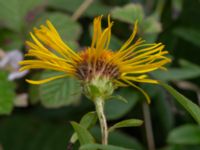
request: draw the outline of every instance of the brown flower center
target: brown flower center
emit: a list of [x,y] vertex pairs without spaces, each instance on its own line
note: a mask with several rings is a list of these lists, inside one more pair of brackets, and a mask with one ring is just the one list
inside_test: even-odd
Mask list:
[[80,55],[83,60],[77,65],[76,72],[77,77],[81,80],[88,81],[97,76],[107,77],[113,79],[113,78],[117,78],[119,75],[119,69],[117,65],[109,61],[112,56],[112,53],[109,51],[105,51],[105,52],[101,54],[102,55],[98,57],[90,55],[89,55],[87,51],[85,51],[80,54]]

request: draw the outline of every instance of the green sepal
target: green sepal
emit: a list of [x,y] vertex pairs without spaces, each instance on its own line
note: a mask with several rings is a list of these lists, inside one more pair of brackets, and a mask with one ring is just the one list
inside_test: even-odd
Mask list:
[[82,84],[84,85],[83,88],[84,93],[90,100],[94,100],[98,97],[100,97],[105,100],[106,99],[113,94],[113,92],[115,88],[113,83],[111,79],[107,77],[98,76],[98,75],[96,76],[92,79]]

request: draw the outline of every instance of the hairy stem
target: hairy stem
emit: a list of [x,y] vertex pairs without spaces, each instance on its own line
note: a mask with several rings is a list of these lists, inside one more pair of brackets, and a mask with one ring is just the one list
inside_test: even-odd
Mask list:
[[96,98],[95,101],[96,111],[98,116],[101,129],[102,140],[102,144],[107,145],[108,143],[108,130],[106,118],[104,112],[104,100],[101,98]]
[[148,150],[155,150],[155,146],[153,132],[151,119],[149,107],[144,101],[143,106],[143,111],[144,117],[145,127],[147,139],[148,146]]

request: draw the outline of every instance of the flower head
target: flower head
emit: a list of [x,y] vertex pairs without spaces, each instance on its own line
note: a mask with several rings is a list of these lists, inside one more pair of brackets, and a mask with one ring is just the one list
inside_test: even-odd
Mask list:
[[133,31],[129,38],[121,47],[118,51],[112,51],[109,47],[111,36],[111,29],[113,24],[110,20],[110,16],[108,16],[108,27],[103,30],[101,24],[102,16],[94,18],[93,25],[93,36],[91,46],[79,52],[73,51],[68,45],[64,43],[53,25],[47,20],[47,26],[41,25],[39,29],[35,28],[34,30],[34,34],[30,33],[34,42],[27,41],[26,43],[31,48],[25,56],[32,56],[28,59],[20,62],[22,66],[20,70],[37,69],[49,69],[63,72],[65,74],[38,81],[26,80],[30,83],[35,84],[40,84],[68,76],[76,78],[82,82],[87,95],[91,98],[91,92],[96,93],[95,96],[102,95],[108,96],[112,94],[114,88],[122,86],[132,86],[141,91],[149,102],[150,100],[146,92],[135,84],[137,82],[158,84],[158,81],[148,77],[147,73],[159,69],[164,69],[164,65],[171,60],[165,56],[168,52],[164,50],[164,45],[161,43],[148,44],[140,38],[136,40],[135,39],[137,31],[137,22],[135,22]]

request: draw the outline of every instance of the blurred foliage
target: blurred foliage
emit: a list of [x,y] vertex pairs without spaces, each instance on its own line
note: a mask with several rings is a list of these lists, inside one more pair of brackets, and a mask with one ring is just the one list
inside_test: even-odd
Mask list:
[[[72,2],[71,0],[49,0],[48,5],[50,8],[54,9],[58,9],[66,11],[71,14],[76,10],[79,8],[83,1],[81,0],[77,0]],[[109,12],[112,7],[109,6],[105,4],[100,0],[95,0],[85,12],[83,15],[83,16],[87,16],[92,17],[97,15],[101,15],[106,13],[110,13]]]
[[[114,22],[113,31],[110,48],[116,51],[130,34],[133,27],[133,23],[138,19],[139,27],[139,31],[138,36],[142,37],[148,42],[163,42],[170,53],[173,63],[168,66],[168,71],[156,71],[149,74],[154,78],[158,79],[164,82],[171,83],[178,91],[164,84],[163,86],[142,85],[146,91],[150,94],[152,101],[150,108],[151,117],[156,148],[162,150],[200,150],[200,131],[199,126],[195,121],[199,122],[200,86],[200,64],[199,60],[200,52],[200,32],[199,28],[200,24],[199,18],[200,14],[200,0],[195,0],[191,1],[183,0],[112,0],[108,1],[104,0],[94,0],[77,20],[73,18],[74,13],[78,11],[80,6],[83,2],[82,0],[9,0],[0,0],[0,47],[5,53],[18,48],[23,53],[27,51],[24,42],[30,38],[29,32],[32,32],[33,27],[38,27],[48,19],[54,24],[64,41],[77,51],[90,44],[92,32],[91,28],[93,17],[99,15],[106,16],[109,12]],[[0,68],[0,149],[7,150],[56,150],[66,149],[74,129],[78,135],[87,134],[89,138],[82,138],[82,143],[93,143],[93,137],[97,137],[96,141],[100,142],[100,134],[98,125],[91,128],[92,134],[88,132],[91,129],[82,128],[83,123],[79,122],[82,116],[86,113],[94,110],[94,106],[88,99],[81,95],[81,90],[80,83],[68,78],[56,80],[49,83],[38,86],[28,84],[24,82],[25,78],[39,79],[59,73],[50,71],[32,71],[26,77],[13,81],[8,81],[7,77],[9,73],[9,69]],[[142,106],[143,98],[140,93],[131,88],[123,88],[116,91],[114,95],[120,95],[127,100],[127,103],[113,98],[106,102],[106,112],[110,127],[123,119],[137,118],[143,120]],[[109,141],[110,145],[102,149],[117,150],[115,146],[126,147],[127,149],[144,150],[148,148],[147,144],[144,124],[140,127],[118,129],[110,134]],[[28,93],[28,106],[21,108],[16,106],[15,101],[17,96],[22,93]],[[94,144],[82,146],[81,149],[99,148],[103,148],[101,145]],[[73,149],[78,149],[80,143],[76,143]],[[73,127],[71,127],[69,121],[77,121],[72,123]],[[107,24],[105,16],[103,25]],[[183,81],[188,83],[180,86]],[[129,122],[131,127],[134,123]],[[186,108],[187,112],[182,108]]]
[[13,100],[15,96],[14,87],[14,83],[13,83],[7,80],[7,73],[5,72],[0,72],[0,98],[1,96],[0,101],[0,114],[10,114],[12,112],[13,106]]

